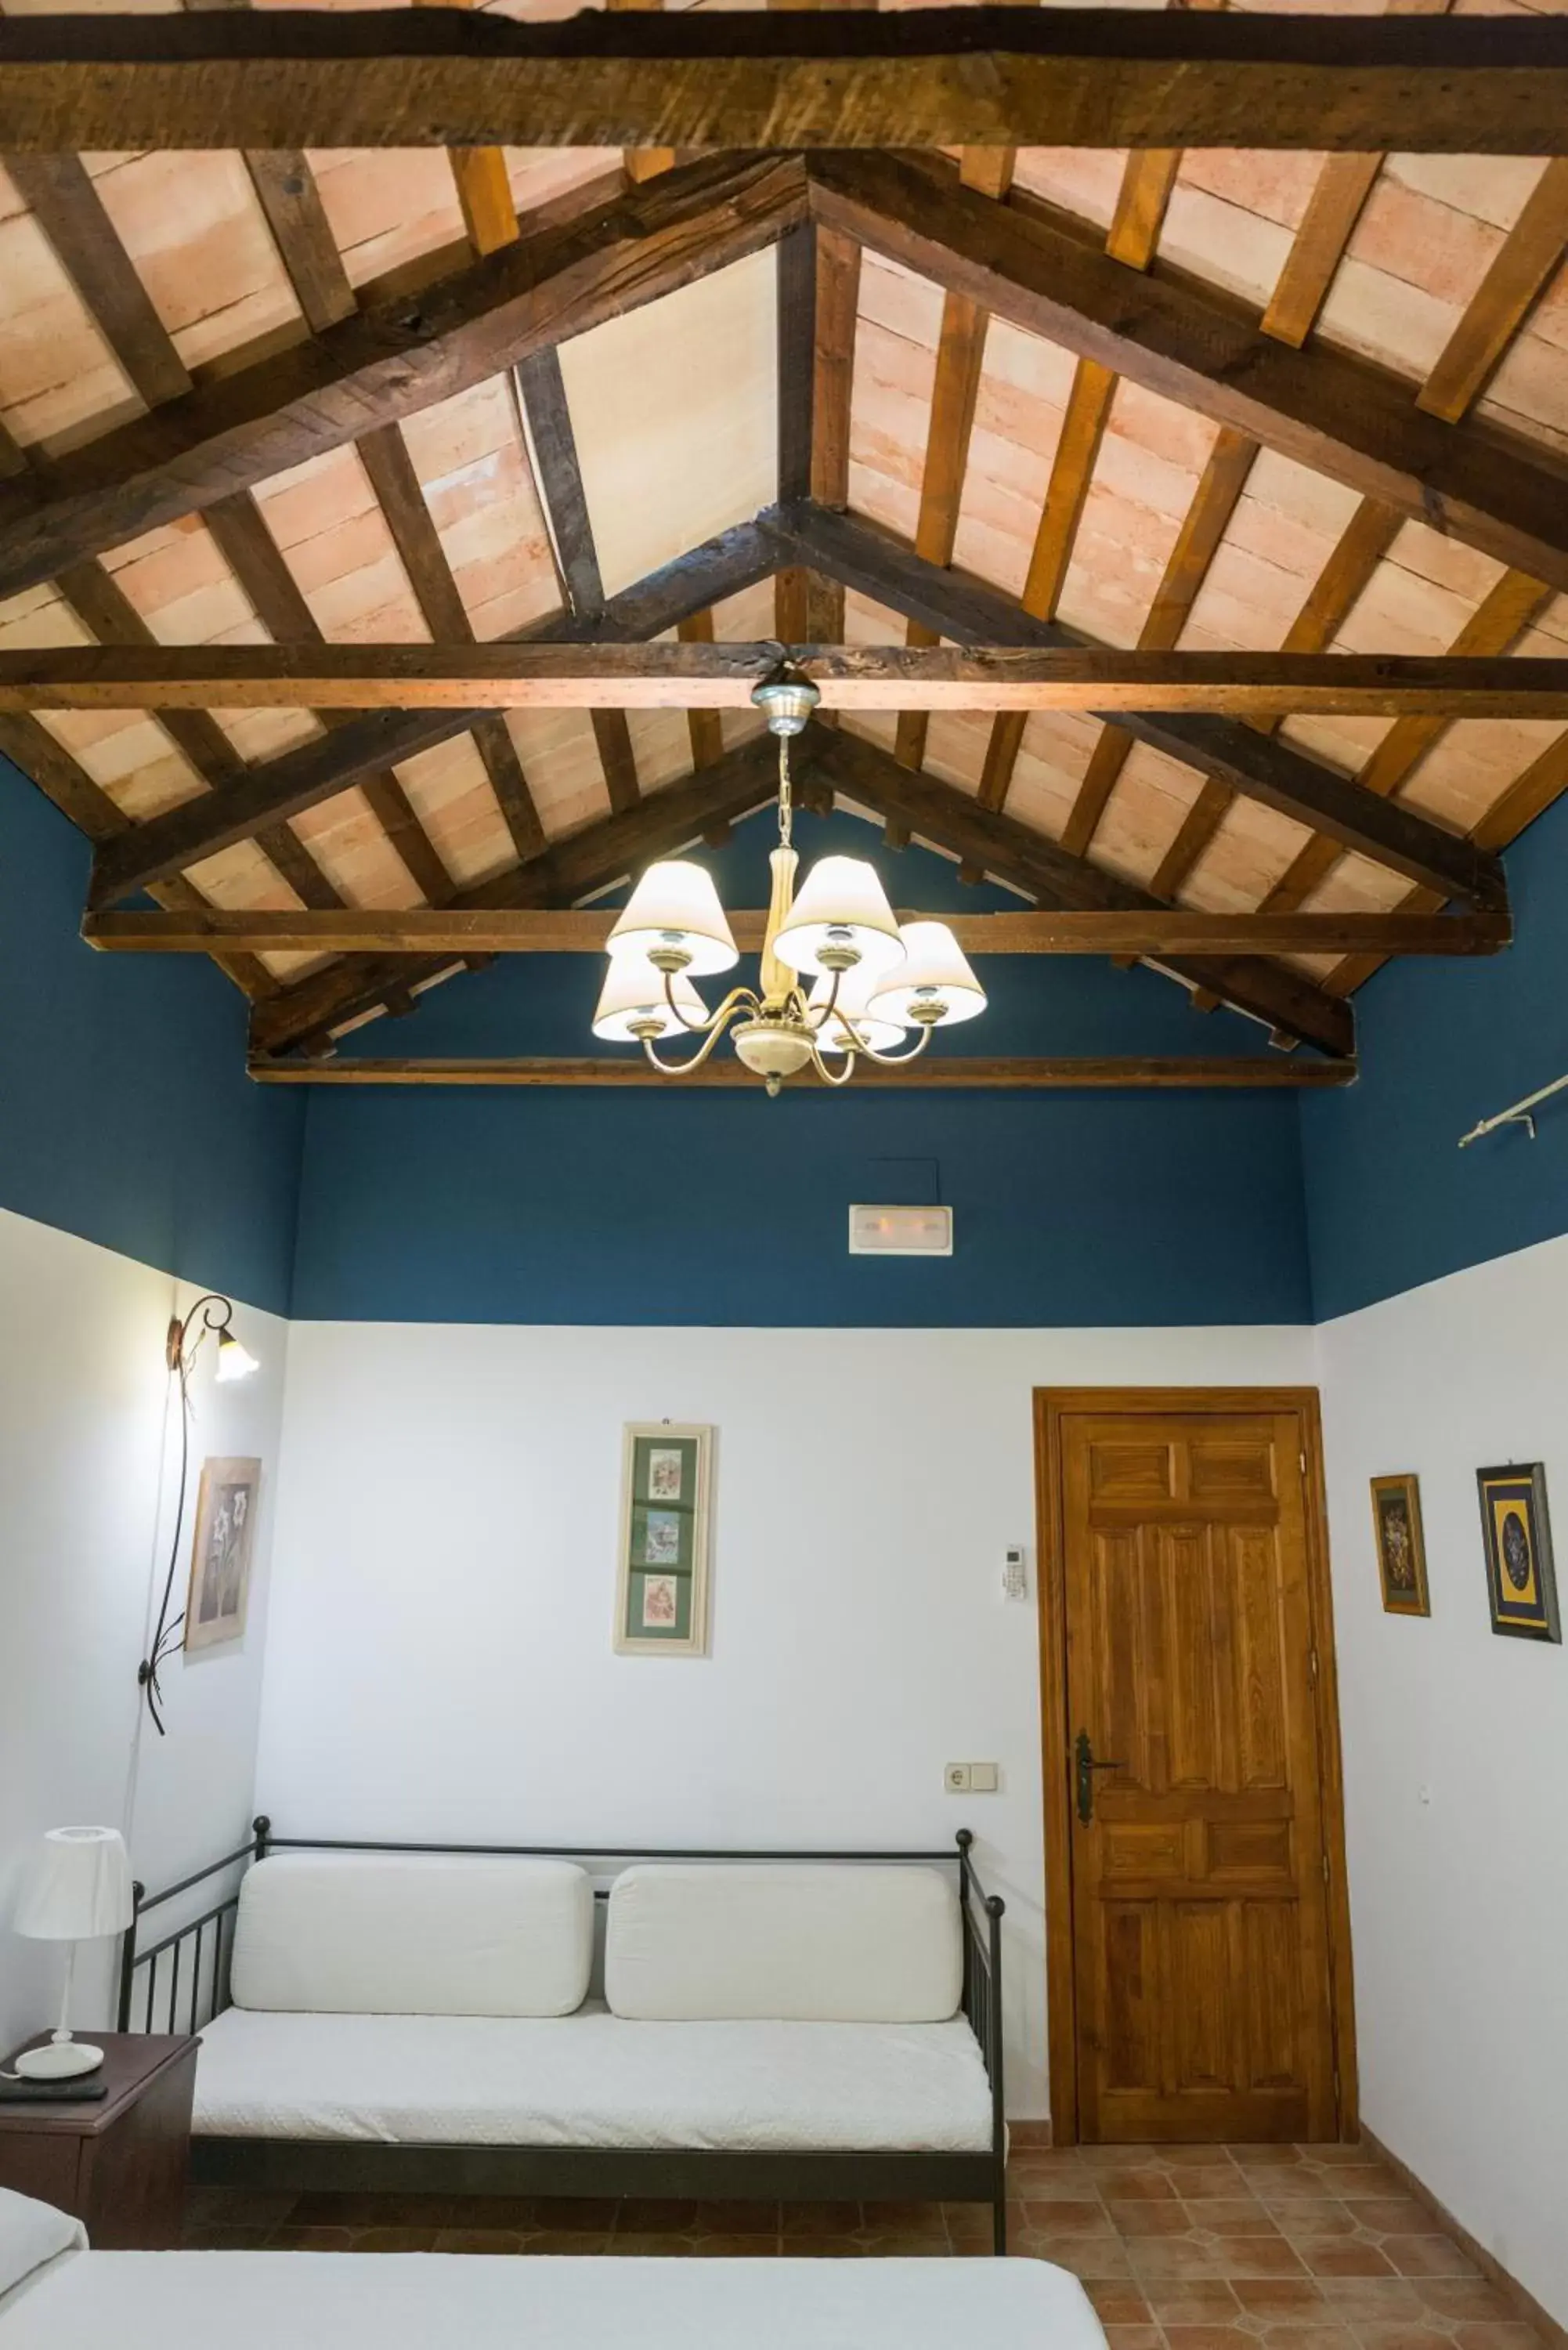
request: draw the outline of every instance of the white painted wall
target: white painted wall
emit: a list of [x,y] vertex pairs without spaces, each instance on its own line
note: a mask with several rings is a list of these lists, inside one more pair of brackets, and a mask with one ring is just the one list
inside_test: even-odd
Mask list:
[[[192,1463],[209,1453],[258,1454],[266,1464],[249,1621],[244,1641],[171,1662],[163,1677],[170,1736],[161,1742],[140,1720],[136,1677],[171,1537],[177,1420],[162,1357],[167,1321],[198,1293],[150,1268],[63,1232],[0,1210],[0,2048],[52,2020],[60,1954],[9,1933],[17,1876],[32,1837],[47,1826],[84,1821],[122,1828],[138,1874],[155,1885],[211,1856],[251,1814],[271,1519],[275,1493],[286,1325],[243,1305],[235,1322],[263,1367],[249,1382],[215,1387],[210,1342],[193,1379]],[[106,2022],[111,1944],[83,1951],[78,1972],[82,2021]]]
[[[1324,1405],[1364,2119],[1554,2316],[1568,2322],[1568,2008],[1563,1991],[1568,1940],[1568,1650],[1491,1634],[1474,1471],[1498,1462],[1543,1461],[1556,1513],[1563,1597],[1568,1600],[1568,1243],[1559,1239],[1459,1274],[1322,1326],[1317,1336]],[[1419,1473],[1432,1612],[1428,1621],[1382,1612],[1366,1480],[1404,1471]]]
[[[1043,1873],[1035,1613],[1000,1596],[1003,1546],[1034,1540],[1031,1389],[1047,1384],[1311,1383],[1312,1333],[1298,1329],[917,1332],[302,1325],[293,1326],[257,1794],[280,1832],[552,1843],[746,1846],[944,1846],[961,1824],[974,1826],[984,1876],[1008,1900],[1010,2106],[1021,2116],[1045,2112]],[[666,1416],[718,1427],[712,1654],[704,1661],[615,1657],[611,1648],[622,1423]],[[998,1760],[1002,1793],[958,1799],[942,1791],[946,1762]]]

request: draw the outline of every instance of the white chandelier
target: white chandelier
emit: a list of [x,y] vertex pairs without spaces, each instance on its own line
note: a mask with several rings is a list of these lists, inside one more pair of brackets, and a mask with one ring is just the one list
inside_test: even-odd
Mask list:
[[[594,1035],[607,1042],[641,1042],[649,1061],[664,1075],[680,1077],[701,1066],[727,1032],[744,1066],[763,1079],[770,1097],[809,1063],[826,1084],[846,1084],[858,1055],[891,1066],[918,1057],[936,1027],[973,1018],[986,1009],[986,997],[948,925],[932,920],[898,923],[870,862],[830,855],[811,868],[796,898],[788,742],[804,729],[819,697],[805,679],[779,679],[757,686],[752,696],[779,743],[779,846],[771,852],[772,889],[757,990],[739,985],[710,1013],[691,981],[733,968],[740,957],[711,877],[690,860],[662,860],[645,872],[607,942],[609,966],[592,1024]],[[655,1043],[683,1033],[703,1038],[699,1049],[680,1062],[660,1059]]]

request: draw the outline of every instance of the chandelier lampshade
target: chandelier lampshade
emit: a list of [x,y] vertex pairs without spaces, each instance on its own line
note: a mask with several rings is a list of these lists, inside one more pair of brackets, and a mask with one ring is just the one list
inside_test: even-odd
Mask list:
[[[904,1027],[868,1010],[869,992],[880,983],[881,974],[863,963],[839,976],[836,997],[833,996],[834,978],[830,973],[818,974],[807,1000],[807,1012],[824,1018],[816,1038],[819,1051],[837,1055],[869,1045],[882,1051],[895,1050],[907,1040]],[[825,1012],[831,997],[834,1006],[832,1013]]]
[[610,934],[607,947],[612,957],[656,958],[661,969],[668,955],[670,967],[698,977],[731,969],[740,958],[712,878],[707,870],[691,860],[667,860],[653,864],[642,877]]
[[[648,961],[628,951],[612,953],[592,1024],[592,1034],[605,1041],[618,1043],[639,1042],[680,1031],[682,1023],[665,997],[666,977]],[[691,1023],[705,1023],[707,1010],[689,977],[681,972],[670,975],[670,984],[675,1003]]]
[[930,920],[907,922],[901,933],[907,960],[869,992],[868,1008],[876,1018],[913,1025],[948,1025],[971,1019],[985,1012],[988,999],[947,923]]
[[811,868],[774,941],[774,950],[782,963],[804,974],[862,965],[880,973],[901,962],[905,951],[898,926],[874,867],[866,860],[836,855],[823,858]]

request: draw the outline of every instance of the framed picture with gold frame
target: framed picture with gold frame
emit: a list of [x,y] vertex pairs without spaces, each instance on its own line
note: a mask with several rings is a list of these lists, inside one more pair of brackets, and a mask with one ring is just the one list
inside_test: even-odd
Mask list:
[[1405,1473],[1373,1478],[1370,1486],[1375,1534],[1385,1612],[1424,1617],[1430,1615],[1418,1482],[1416,1475]]
[[1562,1636],[1542,1463],[1480,1469],[1477,1473],[1493,1628],[1496,1634],[1561,1643]]
[[628,1424],[624,1430],[621,1511],[615,1650],[630,1655],[704,1656],[708,1648],[711,1476],[714,1430],[711,1427],[662,1422]]

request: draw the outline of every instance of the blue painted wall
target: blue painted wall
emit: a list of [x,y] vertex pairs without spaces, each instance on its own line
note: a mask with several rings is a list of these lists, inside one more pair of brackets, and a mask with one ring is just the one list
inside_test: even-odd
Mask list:
[[1357,993],[1361,1081],[1345,1092],[1303,1097],[1301,1115],[1315,1319],[1325,1320],[1443,1275],[1568,1232],[1568,1094],[1542,1107],[1537,1142],[1510,1128],[1459,1151],[1459,1138],[1480,1119],[1568,1071],[1568,801],[1561,801],[1517,843],[1507,858],[1517,943],[1495,959],[1391,963]]
[[0,1205],[279,1314],[288,1311],[303,1118],[298,1099],[254,1087],[244,1075],[246,1005],[232,984],[202,959],[106,957],[82,945],[77,934],[91,863],[88,844],[11,764],[0,757],[0,862],[5,910],[0,924]]
[[[309,1097],[294,1312],[302,1318],[919,1326],[1267,1323],[1307,1319],[1309,1296],[1294,1097],[1283,1095],[856,1095],[800,1088],[784,1096],[530,1091],[316,1092]],[[1167,981],[1077,959],[987,959],[988,1016],[938,1041],[964,1053],[1258,1053],[1262,1030],[1229,1014],[1198,1014]],[[377,1024],[344,1042],[346,1054],[583,1053],[601,970],[597,957],[506,958],[482,975],[436,990],[408,1022]],[[876,857],[896,903],[984,910],[1018,903],[998,892],[961,890],[950,865],[923,850],[884,854],[862,822],[802,818],[797,837],[806,863],[833,846]],[[951,1262],[849,1259],[846,1211],[854,1200],[937,1198],[955,1207],[958,1248]],[[772,819],[742,826],[713,863],[728,904],[763,903]]]

